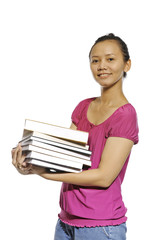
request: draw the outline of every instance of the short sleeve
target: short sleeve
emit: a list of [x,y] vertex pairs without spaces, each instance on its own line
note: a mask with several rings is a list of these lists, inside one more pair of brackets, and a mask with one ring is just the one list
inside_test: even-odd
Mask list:
[[90,100],[91,99],[86,99],[82,101],[77,105],[72,113],[72,114],[71,118],[73,123],[78,127],[78,124],[82,117],[82,114],[88,104],[89,104]]
[[138,124],[137,116],[136,112],[134,108],[131,104],[128,104],[121,107],[114,116],[114,117],[111,121],[110,125],[111,125],[109,133],[109,137],[120,137],[129,139],[133,141],[135,145],[136,144],[137,144],[139,140],[138,135],[139,131]]

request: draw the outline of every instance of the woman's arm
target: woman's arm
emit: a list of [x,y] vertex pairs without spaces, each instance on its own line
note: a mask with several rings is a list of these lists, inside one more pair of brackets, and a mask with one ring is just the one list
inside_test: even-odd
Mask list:
[[[133,145],[133,141],[124,138],[114,137],[110,137],[107,141],[102,154],[101,161],[98,168],[84,171],[79,173],[47,173],[45,168],[30,165],[25,162],[25,156],[22,155],[22,149],[19,144],[16,149],[12,150],[12,154],[13,164],[21,174],[29,174],[31,173],[36,174],[46,179],[68,183],[76,185],[87,186],[109,187],[118,175],[120,172],[130,152]],[[78,129],[72,122],[71,129]]]
[[98,168],[96,169],[87,170],[79,173],[55,173],[57,174],[52,173],[38,172],[38,169],[36,172],[36,167],[32,169],[32,173],[33,173],[37,174],[46,179],[68,183],[76,185],[85,186],[109,187],[118,175],[120,172],[129,154],[134,143],[131,140],[123,138],[115,137],[111,137],[107,140],[101,159],[101,161]]

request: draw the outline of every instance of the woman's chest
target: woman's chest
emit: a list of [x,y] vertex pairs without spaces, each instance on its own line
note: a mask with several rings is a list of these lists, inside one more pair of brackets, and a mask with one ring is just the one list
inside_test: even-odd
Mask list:
[[87,117],[88,121],[95,125],[98,125],[104,122],[113,114],[116,109],[112,107],[110,108],[111,107],[100,106],[94,105],[90,105],[88,109],[86,115],[87,113]]

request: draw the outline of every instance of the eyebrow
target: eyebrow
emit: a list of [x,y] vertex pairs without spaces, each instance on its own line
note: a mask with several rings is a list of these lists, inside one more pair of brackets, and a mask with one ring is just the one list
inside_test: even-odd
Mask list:
[[[111,53],[107,54],[104,55],[107,56],[114,55],[115,57],[115,54]],[[95,57],[100,57],[98,56],[92,56],[92,58]]]

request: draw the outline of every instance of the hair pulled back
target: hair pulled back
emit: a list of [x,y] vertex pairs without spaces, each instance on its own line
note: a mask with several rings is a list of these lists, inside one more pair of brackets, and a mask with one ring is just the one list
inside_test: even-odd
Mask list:
[[[118,42],[116,43],[118,43],[123,55],[124,62],[127,62],[130,58],[130,57],[127,45],[126,44],[120,37],[116,36],[112,33],[109,33],[109,34],[99,37],[95,42],[92,47],[89,53],[89,59],[93,48],[97,43],[102,42],[108,40],[114,40]],[[123,75],[125,78],[127,75],[127,74],[125,71]]]

